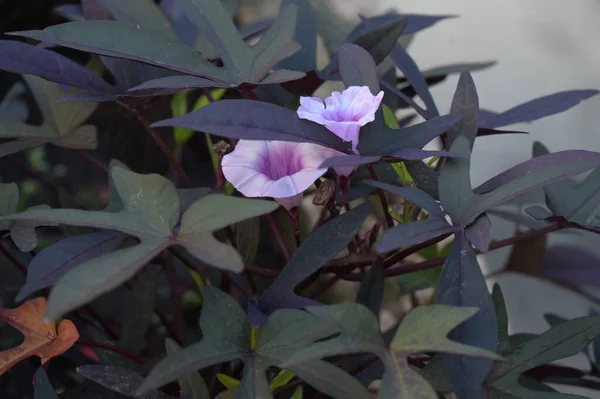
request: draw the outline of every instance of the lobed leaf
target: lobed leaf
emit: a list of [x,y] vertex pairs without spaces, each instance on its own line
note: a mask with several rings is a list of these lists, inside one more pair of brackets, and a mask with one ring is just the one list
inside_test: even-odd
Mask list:
[[39,356],[43,365],[47,364],[51,358],[58,356],[68,350],[79,338],[79,334],[74,324],[69,320],[62,320],[58,326],[58,330],[54,320],[47,320],[45,315],[47,304],[46,298],[41,297],[30,300],[15,309],[0,308],[0,319],[18,329],[24,336],[24,341],[19,346],[1,351],[0,356],[0,375],[4,373],[17,363],[31,356]]
[[[464,307],[475,307],[479,309],[476,315],[452,331],[449,338],[462,344],[476,347],[495,352],[498,346],[498,330],[494,304],[473,250],[462,235],[457,235],[453,244],[442,272],[436,292],[435,299],[436,304]],[[465,356],[453,355],[443,355],[444,369],[458,396],[471,397],[479,392],[484,381],[492,366],[490,359],[473,359]]]

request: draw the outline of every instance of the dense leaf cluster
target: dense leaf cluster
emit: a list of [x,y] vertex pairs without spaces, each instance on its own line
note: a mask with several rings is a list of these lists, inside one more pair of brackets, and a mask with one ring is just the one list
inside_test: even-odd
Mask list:
[[[47,318],[76,317],[81,338],[65,356],[78,377],[51,383],[42,367],[35,374],[35,399],[58,398],[56,383],[69,398],[126,396],[144,398],[299,398],[306,397],[435,399],[454,392],[457,398],[570,398],[546,384],[556,382],[599,389],[590,377],[599,377],[597,357],[588,355],[588,347],[600,332],[600,315],[567,320],[547,315],[552,328],[541,335],[509,334],[505,304],[498,285],[490,294],[476,255],[569,228],[595,233],[600,230],[600,153],[580,149],[549,153],[541,143],[534,144],[533,157],[473,188],[470,177],[473,144],[489,135],[525,133],[499,129],[560,113],[599,93],[595,90],[575,90],[551,94],[498,113],[482,109],[471,73],[494,63],[458,64],[421,71],[407,50],[412,35],[452,16],[389,14],[364,19],[355,27],[342,26],[318,1],[284,0],[276,18],[239,27],[234,22],[236,0],[82,0],[80,5],[63,6],[56,10],[70,22],[9,34],[39,42],[0,40],[0,69],[22,75],[27,88],[17,84],[0,106],[0,158],[48,144],[77,151],[108,174],[109,202],[101,207],[19,207],[23,194],[12,181],[0,186],[0,229],[5,232],[0,248],[17,266],[24,267],[15,250],[32,254],[26,280],[15,300],[22,301],[34,294],[48,296]],[[321,167],[356,167],[349,179],[336,178],[332,170],[317,182],[317,223],[308,223],[306,213],[287,213],[272,200],[244,198],[223,181],[220,159],[239,139],[314,143],[342,152]],[[170,162],[172,175],[136,173],[123,159],[104,164],[81,150],[96,149],[104,132],[88,121],[100,103],[117,103],[136,117]],[[386,93],[374,121],[361,128],[358,154],[323,126],[297,117],[298,99],[332,82]],[[379,318],[387,280],[394,278],[402,295],[412,295],[414,305],[392,328],[382,332]],[[182,153],[191,149],[195,132],[205,133],[210,167],[201,173],[215,177],[216,187],[203,187],[182,162]],[[452,74],[460,74],[449,113],[439,110],[429,88]],[[490,240],[491,214],[502,215],[530,231],[501,241]],[[355,301],[329,304],[322,294],[340,280],[361,282]],[[524,214],[504,213],[498,208],[542,189],[547,206],[529,205]],[[149,123],[143,111],[149,102],[170,97],[173,117]],[[548,363],[585,351],[593,368],[590,373]],[[329,60],[321,70],[317,65],[317,36],[325,43]],[[55,226],[72,226],[49,244],[38,239]],[[174,151],[155,128],[175,127]],[[118,317],[99,310],[110,298],[118,300]],[[66,48],[87,56],[85,66],[57,50]],[[415,292],[434,288],[430,303],[418,303]],[[42,123],[31,122],[33,103],[41,113]],[[442,145],[437,151],[423,149],[434,139]],[[186,101],[193,94],[201,95],[192,110]],[[27,378],[9,371],[0,378]],[[582,182],[570,179],[591,171]]]

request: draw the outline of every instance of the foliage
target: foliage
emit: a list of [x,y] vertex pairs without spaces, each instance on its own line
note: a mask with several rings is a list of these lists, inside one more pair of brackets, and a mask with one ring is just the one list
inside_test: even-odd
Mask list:
[[[356,27],[342,22],[319,1],[283,0],[277,16],[238,27],[236,0],[84,0],[55,10],[68,22],[6,35],[29,40],[0,40],[0,71],[13,82],[0,105],[0,162],[11,162],[0,188],[1,270],[13,264],[27,277],[5,284],[2,301],[24,303],[0,310],[0,319],[23,333],[21,342],[10,326],[0,329],[8,348],[0,353],[0,388],[31,386],[31,390],[6,397],[58,398],[58,391],[70,398],[243,398],[436,398],[451,394],[458,398],[571,398],[547,384],[558,383],[600,390],[598,365],[600,317],[595,314],[570,320],[546,314],[552,328],[541,334],[508,334],[508,314],[499,285],[490,293],[476,255],[512,246],[514,255],[533,239],[548,267],[536,277],[567,281],[565,287],[580,293],[578,286],[597,279],[596,258],[582,250],[538,244],[548,234],[563,230],[599,233],[600,153],[586,150],[549,151],[536,141],[531,158],[473,188],[470,177],[474,144],[489,135],[526,134],[509,127],[561,113],[598,94],[598,90],[573,90],[550,94],[498,113],[480,108],[483,98],[471,73],[493,66],[494,62],[446,65],[422,71],[409,52],[412,35],[454,16],[389,13],[360,20]],[[411,308],[383,332],[380,317],[391,298],[411,297]],[[448,113],[439,107],[430,87],[455,74],[459,78]],[[509,219],[529,231],[498,241],[491,240],[492,214]],[[526,214],[511,214],[498,208],[543,191],[546,207],[527,203]],[[581,352],[590,360],[590,372],[550,363]],[[360,283],[355,297],[341,297],[329,288],[343,281]],[[329,61],[321,70],[317,65],[317,38],[322,37]],[[346,87],[323,100],[313,96],[317,89],[330,92],[331,82]],[[438,150],[424,149],[433,140],[441,146]],[[111,131],[124,125],[125,134]]]

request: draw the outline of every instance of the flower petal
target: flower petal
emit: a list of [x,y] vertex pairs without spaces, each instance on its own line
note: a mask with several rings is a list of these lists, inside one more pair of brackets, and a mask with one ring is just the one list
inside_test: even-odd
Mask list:
[[326,122],[325,127],[339,137],[344,141],[348,142],[352,142],[352,148],[355,153],[357,153],[357,147],[359,139],[360,126],[357,122],[348,122]]
[[325,110],[325,106],[320,98],[316,97],[300,97],[300,106],[297,111],[299,118],[309,120],[321,124],[325,124],[326,120],[323,114]]

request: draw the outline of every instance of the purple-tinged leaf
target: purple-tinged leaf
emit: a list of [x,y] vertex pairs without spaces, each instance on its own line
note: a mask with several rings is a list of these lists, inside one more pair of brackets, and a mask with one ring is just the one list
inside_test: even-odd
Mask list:
[[554,245],[547,248],[542,259],[542,269],[543,275],[549,278],[565,281],[580,286],[588,286],[593,287],[600,286],[600,255],[580,246],[568,245]]
[[[182,9],[185,14],[198,28],[205,38],[206,42],[212,45],[222,60],[225,67],[229,70],[238,74],[242,81],[249,79],[251,65],[254,59],[252,49],[247,46],[239,34],[233,22],[230,14],[221,1],[201,0],[178,0],[178,4]],[[211,58],[211,54],[207,54],[206,47],[197,49],[204,54],[206,58]]]
[[137,245],[112,252],[106,255],[96,257],[78,266],[59,278],[51,292],[46,316],[54,319],[65,314],[70,311],[76,309],[125,282],[135,275],[137,271],[168,247],[169,243],[158,239],[146,239]]
[[155,31],[168,36],[175,38],[176,36],[167,17],[155,3],[154,1],[142,0],[130,0],[126,1],[116,0],[102,0],[102,4],[106,9],[117,21],[135,26],[145,30]]
[[197,39],[198,33],[198,29],[193,23],[185,14],[177,2],[177,0],[162,0],[159,5],[160,9],[165,13],[170,20],[173,28],[182,43],[188,46],[193,47]]
[[439,116],[439,112],[434,101],[424,77],[419,70],[417,65],[404,48],[400,45],[396,44],[391,51],[390,56],[394,62],[398,67],[411,85],[415,88],[416,92],[425,104],[429,116],[434,117]]
[[446,19],[450,19],[457,18],[457,15],[433,15],[411,14],[403,14],[401,15],[407,19],[407,25],[402,35],[407,35],[412,34],[430,27],[439,22]]
[[444,234],[457,232],[457,228],[450,225],[445,220],[435,219],[428,219],[415,222],[399,224],[390,229],[385,232],[379,241],[376,249],[378,254],[384,254],[397,249],[408,247],[412,245],[421,243]]
[[110,85],[99,76],[84,67],[65,57],[53,51],[30,45],[25,43],[12,40],[0,40],[0,68],[7,71],[22,74],[30,74],[35,75],[50,81],[86,90],[95,93],[111,93],[117,89]]
[[357,166],[367,164],[374,163],[378,161],[383,157],[379,156],[365,156],[355,155],[351,154],[349,155],[343,154],[345,155],[334,156],[325,160],[319,167],[326,168],[332,168],[346,166]]
[[[410,107],[416,111],[420,115],[425,119],[429,118],[428,112],[419,105],[410,97],[399,90],[394,86],[385,81],[381,81],[381,83],[385,88],[389,90],[396,95]],[[402,126],[402,124],[399,125]]]
[[147,90],[154,90],[158,89],[162,90],[175,92],[186,89],[197,88],[229,88],[235,86],[225,82],[221,82],[194,76],[169,76],[161,78],[146,81],[141,84],[131,88],[128,91],[133,94],[140,91]]
[[376,112],[376,120],[362,128],[358,149],[361,154],[366,155],[391,155],[398,151],[405,149],[420,149],[437,137],[446,132],[462,120],[462,115],[447,115],[436,117],[421,123],[400,129],[392,129],[386,126],[383,120],[382,111]]
[[536,120],[568,110],[583,101],[593,96],[597,95],[600,91],[596,90],[574,90],[570,91],[565,91],[538,98],[517,106],[497,115],[488,115],[480,125],[480,127],[495,128],[518,123],[529,122]]
[[254,140],[274,140],[298,142],[312,142],[343,151],[347,149],[348,145],[324,127],[318,124],[298,118],[296,112],[273,104],[248,100],[222,100],[210,104],[184,116],[165,120],[154,123],[152,127],[171,126],[178,126],[231,138]]
[[[435,303],[439,304],[462,307],[476,307],[480,310],[471,318],[456,328],[449,334],[449,338],[460,343],[485,349],[496,353],[498,344],[498,330],[494,304],[473,250],[463,235],[457,235],[453,243],[445,265],[442,272],[436,292]],[[464,356],[442,354],[445,372],[453,386],[457,396],[463,398],[477,397],[492,365],[492,361],[487,359],[477,359]]]
[[491,226],[491,222],[489,218],[485,212],[477,218],[474,222],[465,228],[465,236],[468,241],[481,253],[486,253],[489,249],[491,239],[490,232]]
[[450,112],[452,114],[462,115],[461,121],[450,130],[447,135],[447,146],[450,146],[458,136],[462,136],[467,139],[471,148],[472,148],[478,132],[477,123],[477,117],[479,110],[479,102],[475,84],[469,72],[461,73],[453,99]]
[[310,235],[301,245],[258,303],[261,311],[267,314],[280,307],[283,301],[297,297],[294,290],[297,285],[318,270],[327,262],[332,259],[344,249],[363,225],[364,221],[373,208],[368,204],[362,204],[323,225]]
[[339,50],[339,68],[342,79],[346,87],[355,86],[368,86],[373,95],[377,95],[380,91],[379,81],[378,77],[376,64],[370,54],[363,48],[354,44],[348,43],[342,45]]
[[[344,42],[356,44],[369,52],[374,60],[375,64],[379,64],[387,57],[402,33],[406,25],[406,19],[400,16],[394,16],[394,18],[382,20],[382,17],[376,17],[365,19],[348,35]],[[338,64],[338,56],[337,51],[333,56],[331,61],[325,69],[319,72],[319,76],[325,80],[340,80]]]
[[275,69],[286,69],[303,72],[309,72],[317,69],[317,29],[316,12],[308,0],[284,0],[281,4],[280,11],[289,4],[295,5],[298,10],[298,14],[294,37],[295,39],[302,47],[297,53],[279,63]]
[[250,342],[250,327],[245,320],[245,314],[237,302],[230,296],[211,286],[203,288],[203,310],[200,317],[200,327],[203,332],[202,340],[175,352],[163,359],[154,366],[149,375],[133,395],[137,397],[147,393],[180,377],[194,373],[201,369],[212,365],[231,361],[236,358],[246,359]]
[[406,127],[408,125],[415,119],[417,118],[417,115],[416,114],[412,114],[407,116],[406,116],[398,120],[398,124],[400,128]]
[[52,26],[40,31],[35,30],[9,33],[13,35],[27,37],[42,41],[110,57],[123,58],[141,62],[196,76],[200,76],[222,81],[228,81],[225,70],[212,65],[192,49],[165,35],[156,32],[139,29],[133,26],[114,21],[98,20],[91,21],[71,22]]
[[384,275],[383,262],[381,257],[377,257],[375,261],[369,270],[360,286],[360,287],[357,293],[355,302],[368,308],[373,314],[377,315],[379,312],[383,298],[385,280]]
[[396,158],[402,160],[420,160],[435,156],[439,157],[460,158],[464,155],[446,151],[424,150],[413,148],[407,148],[405,149],[401,149],[390,154],[391,157]]
[[445,215],[440,206],[431,196],[417,188],[404,187],[396,186],[371,180],[367,180],[362,182],[374,187],[379,188],[399,196],[412,203],[426,210],[431,216],[433,218],[444,220]]
[[507,130],[503,130],[484,128],[478,127],[477,132],[477,137],[484,136],[496,135],[505,134],[528,134],[527,132],[521,131]]
[[362,47],[370,53],[376,64],[380,64],[390,52],[405,29],[407,24],[407,19],[402,16],[393,16],[395,17],[384,21],[379,17],[363,19],[360,25],[352,32],[348,35],[347,42],[351,42]]
[[459,74],[463,72],[473,72],[488,68],[496,64],[496,61],[489,61],[485,62],[471,63],[461,64],[452,64],[433,68],[422,71],[422,75],[426,78],[430,78],[437,76],[443,76],[451,74]]
[[16,301],[21,301],[34,292],[53,285],[62,276],[75,267],[86,261],[113,251],[128,235],[119,232],[111,231],[100,232],[70,237],[47,247],[37,254],[32,260],[28,267],[28,271],[26,283],[16,296]]
[[[506,171],[478,187],[477,191],[484,194],[479,195],[477,200],[462,216],[463,220],[471,221],[480,214],[487,210],[497,206],[530,191],[567,178],[575,176],[591,169],[600,168],[600,153],[581,150],[567,150],[540,156],[524,162]],[[494,188],[492,192],[488,190]]]
[[422,161],[406,161],[404,163],[411,176],[417,184],[418,187],[435,199],[439,199],[439,193],[438,189],[439,173],[433,168],[427,165]]
[[284,69],[279,69],[272,72],[263,79],[258,82],[259,85],[272,84],[283,83],[301,79],[307,75],[305,73]]

